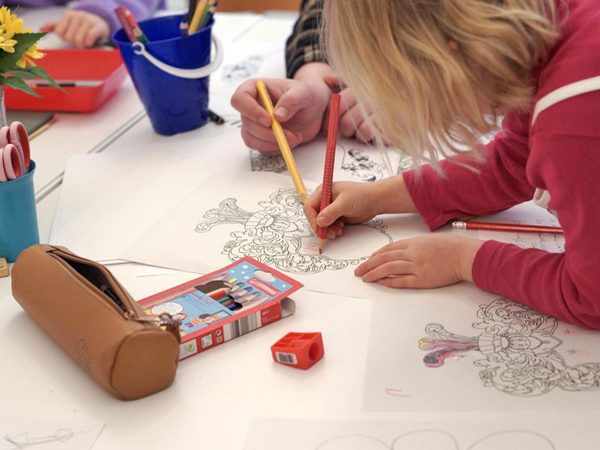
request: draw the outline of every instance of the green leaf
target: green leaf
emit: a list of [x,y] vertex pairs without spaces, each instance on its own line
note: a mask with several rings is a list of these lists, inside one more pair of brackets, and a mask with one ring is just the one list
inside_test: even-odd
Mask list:
[[33,79],[38,78],[40,77],[30,70],[29,70],[31,66],[26,66],[26,68],[22,69],[17,69],[11,70],[6,72],[6,75],[12,75],[22,79]]
[[59,86],[47,73],[44,68],[32,66],[27,66],[27,70],[34,74],[37,78],[41,78],[48,82],[50,85],[61,90],[61,91],[66,92],[66,91]]
[[17,42],[14,47],[15,52],[13,53],[0,52],[0,72],[5,73],[16,68],[16,64],[23,55],[31,46],[39,41],[46,33],[21,33],[15,35],[14,38]]
[[5,77],[4,84],[13,88],[19,90],[23,91],[36,97],[41,97],[32,89],[21,79],[17,77]]
[[51,78],[43,68],[34,66],[27,66],[22,69],[17,69],[11,70],[6,73],[8,75],[13,75],[16,77],[23,79],[36,79],[41,78],[48,82],[51,86],[59,89],[64,92],[67,92]]

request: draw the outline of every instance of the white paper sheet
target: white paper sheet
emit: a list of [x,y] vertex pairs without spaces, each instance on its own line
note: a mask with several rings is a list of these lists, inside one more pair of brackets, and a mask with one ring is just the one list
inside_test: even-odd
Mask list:
[[111,147],[101,154],[76,156],[68,161],[60,197],[49,243],[62,245],[83,256],[96,261],[119,259],[123,251],[137,240],[153,223],[196,186],[199,182],[224,166],[235,172],[250,171],[249,159],[242,140],[238,133],[222,134],[216,126],[210,124],[199,130],[170,137],[155,135],[148,120],[143,120]]
[[282,419],[260,419],[252,421],[243,450],[285,449],[290,450],[505,450],[509,449],[522,450],[590,450],[597,449],[600,435],[596,428],[588,425],[549,424],[539,425],[530,421],[526,423],[510,422],[503,423],[429,422],[393,422],[389,421],[373,422],[361,421]]
[[596,408],[600,399],[600,332],[582,329],[540,314],[525,306],[479,290],[472,285],[465,283],[442,289],[422,291],[403,291],[395,301],[381,298],[373,304],[364,389],[363,409],[392,411],[411,410],[490,410],[581,409]]
[[[123,258],[132,261],[200,273],[210,272],[244,256],[251,256],[293,277],[312,290],[343,295],[369,298],[386,288],[364,282],[353,274],[354,268],[374,251],[395,240],[424,233],[427,228],[417,215],[384,216],[367,225],[347,226],[343,238],[328,242],[322,255],[318,254],[317,241],[305,217],[302,205],[289,175],[250,172],[235,174],[224,173],[207,180],[163,217],[135,244],[123,254]],[[307,189],[315,188],[315,184],[305,181]]]
[[215,93],[229,98],[243,82],[252,78],[286,78],[284,63],[285,59],[285,40],[277,42],[237,42],[224,45],[224,60],[220,68],[211,76],[210,83],[211,94]]
[[53,450],[88,450],[92,448],[105,424],[98,422],[83,422],[31,419],[0,418],[0,450],[36,449]]
[[[361,143],[352,139],[340,138],[337,143],[335,160],[334,181],[341,181],[373,182],[396,174],[400,170],[408,169],[409,161],[390,149],[383,149]],[[323,169],[326,147],[326,139],[319,137],[293,150],[295,161],[303,178],[314,182],[321,183],[323,178]],[[266,156],[255,150],[250,150],[250,157],[253,171],[264,171],[287,174],[287,168],[282,155]]]
[[[565,239],[563,234],[535,233],[511,232],[503,232],[476,230],[477,238],[487,240],[492,239],[514,244],[524,248],[535,248],[555,253],[564,252]],[[478,218],[472,220],[480,222],[506,223],[520,225],[532,225],[539,226],[560,227],[558,220],[554,215],[530,201],[514,207],[508,210],[493,216]],[[463,234],[472,236],[473,231],[467,230]]]

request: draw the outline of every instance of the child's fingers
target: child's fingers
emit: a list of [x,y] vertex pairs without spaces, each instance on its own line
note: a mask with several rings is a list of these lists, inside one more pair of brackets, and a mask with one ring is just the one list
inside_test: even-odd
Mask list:
[[40,32],[50,32],[54,31],[57,25],[57,22],[48,22],[40,28]]
[[[79,48],[83,48],[87,47],[86,42],[90,34],[94,35],[94,31],[92,23],[88,19],[83,18],[81,22],[81,26],[80,26],[74,39],[74,44]],[[91,47],[93,45],[94,41],[92,42]]]
[[261,153],[267,155],[275,155],[279,153],[279,149],[276,143],[269,141],[263,140],[252,135],[246,130],[242,128],[241,134],[245,144],[250,148],[258,150]]
[[56,34],[57,34],[61,37],[64,38],[66,30],[68,29],[70,23],[72,18],[71,14],[67,13],[57,22],[54,30]]
[[304,213],[312,228],[315,233],[317,232],[317,216],[319,212],[320,203],[321,197],[321,186],[319,186],[309,198],[304,206]]
[[84,21],[80,15],[76,15],[78,16],[73,16],[72,20],[70,20],[68,28],[65,30],[64,39],[70,43],[76,45],[76,39],[81,29],[84,25]]
[[101,39],[101,31],[99,28],[95,27],[88,31],[83,40],[82,45],[87,48],[92,47]]
[[321,211],[317,217],[317,225],[323,227],[327,227],[331,225],[339,219],[347,214],[348,210],[348,206],[346,201],[341,197],[339,197],[334,201],[322,211]]
[[270,127],[266,127],[251,118],[247,116],[241,116],[242,124],[242,129],[251,135],[262,140],[275,143],[277,142],[274,133]]
[[[356,131],[356,139],[362,142],[367,143],[372,141],[374,137],[371,128],[366,121],[363,120],[358,127]],[[373,120],[373,117],[371,117],[371,120]]]
[[271,116],[269,114],[258,102],[258,93],[255,86],[256,80],[248,80],[238,87],[231,99],[231,106],[241,113],[241,115],[249,117],[266,127],[270,127],[272,122]]

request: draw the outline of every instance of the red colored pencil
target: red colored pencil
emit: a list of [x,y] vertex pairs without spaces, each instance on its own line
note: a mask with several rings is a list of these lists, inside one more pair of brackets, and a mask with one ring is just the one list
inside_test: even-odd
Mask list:
[[[323,184],[322,185],[322,193],[320,205],[320,212],[324,209],[331,203],[332,197],[332,187],[334,170],[335,156],[338,129],[341,98],[339,94],[334,93],[331,98],[330,107],[330,114],[328,130],[326,154],[325,159]],[[321,253],[327,237],[328,227],[318,227],[317,235],[318,237],[319,255]]]
[[451,226],[458,229],[479,230],[499,231],[516,232],[547,233],[556,234],[563,234],[562,228],[556,227],[525,225],[508,224],[500,223],[469,222],[454,221]]
[[145,44],[149,42],[147,38],[141,29],[139,25],[130,11],[126,6],[121,6],[121,8],[127,21],[131,27],[131,28],[136,39],[140,42]]
[[133,30],[126,17],[121,7],[117,7],[114,11],[118,18],[126,35],[130,41],[132,43],[137,41],[137,40],[133,32]]

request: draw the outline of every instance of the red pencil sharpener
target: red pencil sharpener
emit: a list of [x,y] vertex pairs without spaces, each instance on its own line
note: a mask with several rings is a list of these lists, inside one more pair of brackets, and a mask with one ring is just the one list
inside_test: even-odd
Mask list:
[[289,366],[305,370],[311,367],[323,357],[324,353],[324,347],[321,333],[302,333],[290,332],[274,344],[271,348],[273,359],[277,362]]

